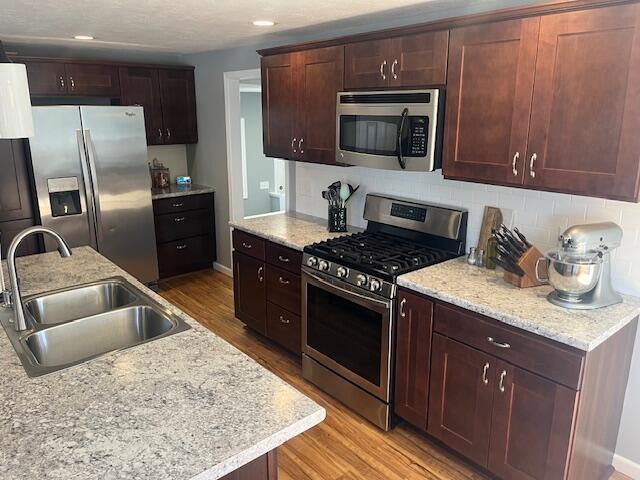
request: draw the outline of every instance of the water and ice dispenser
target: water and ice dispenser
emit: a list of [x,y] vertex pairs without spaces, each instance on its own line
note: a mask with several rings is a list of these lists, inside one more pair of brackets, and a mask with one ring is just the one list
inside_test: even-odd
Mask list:
[[64,216],[77,215],[82,213],[79,186],[77,177],[65,177],[63,178],[53,178],[47,180],[49,197],[52,217],[59,217]]

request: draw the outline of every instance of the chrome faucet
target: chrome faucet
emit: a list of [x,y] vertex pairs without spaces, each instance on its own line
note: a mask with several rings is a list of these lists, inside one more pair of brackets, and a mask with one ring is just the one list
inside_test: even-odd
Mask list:
[[72,252],[65,240],[56,232],[48,228],[39,226],[35,226],[24,230],[15,237],[9,247],[7,255],[8,274],[10,282],[11,292],[9,300],[9,305],[13,304],[16,320],[15,325],[16,331],[25,331],[27,327],[22,301],[19,289],[18,279],[16,267],[16,251],[22,241],[27,237],[33,234],[42,233],[52,236],[57,241],[60,256],[64,258],[71,256]]

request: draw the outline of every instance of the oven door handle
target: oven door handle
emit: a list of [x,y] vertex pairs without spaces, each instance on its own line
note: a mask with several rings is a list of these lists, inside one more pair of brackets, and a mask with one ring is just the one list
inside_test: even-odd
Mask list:
[[371,302],[379,305],[387,309],[391,309],[391,303],[383,301],[367,296],[358,293],[353,291],[342,288],[331,283],[315,275],[308,272],[305,272],[308,276],[312,278],[317,282],[329,288],[340,292],[346,295],[354,296],[363,300],[367,302]]

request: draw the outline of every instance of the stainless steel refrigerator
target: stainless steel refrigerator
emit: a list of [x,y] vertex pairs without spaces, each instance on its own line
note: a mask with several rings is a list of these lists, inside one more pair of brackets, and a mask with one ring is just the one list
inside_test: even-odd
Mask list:
[[[35,136],[29,140],[41,224],[59,232],[72,247],[89,245],[143,283],[152,283],[158,279],[158,272],[154,224],[143,109],[139,107],[99,106],[46,106],[33,108]],[[46,244],[47,251],[55,249],[54,244]]]

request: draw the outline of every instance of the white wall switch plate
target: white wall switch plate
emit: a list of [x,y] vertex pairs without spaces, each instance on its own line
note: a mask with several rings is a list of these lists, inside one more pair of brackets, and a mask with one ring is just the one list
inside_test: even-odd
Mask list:
[[269,182],[270,181],[261,181],[260,184],[260,189],[263,190],[269,190],[270,185]]

